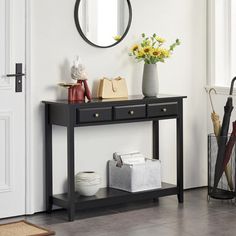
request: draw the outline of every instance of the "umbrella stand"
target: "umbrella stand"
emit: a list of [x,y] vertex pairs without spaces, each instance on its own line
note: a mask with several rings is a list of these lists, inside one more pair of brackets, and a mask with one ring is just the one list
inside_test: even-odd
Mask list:
[[227,99],[226,106],[225,104],[224,111],[224,116],[218,143],[219,145],[216,162],[215,167],[214,181],[213,192],[216,192],[217,187],[220,179],[222,175],[224,168],[223,170],[223,165],[226,147],[227,139],[228,132],[230,119],[233,108],[232,100],[233,88],[236,77],[232,80],[231,84],[229,96]]
[[[212,100],[211,93],[213,90],[215,94],[217,94],[216,90],[213,88],[211,88],[208,93],[209,94],[209,98],[212,109],[211,118],[213,125],[214,133],[217,139],[218,145],[219,143],[219,137],[221,129],[221,123],[219,117],[219,116],[215,111]],[[231,190],[233,188],[233,184],[231,167],[231,163],[229,162],[225,169],[224,168],[228,184]]]
[[[233,199],[235,196],[235,184],[234,180],[232,184],[233,186],[233,192],[230,188],[225,174],[221,177],[217,187],[214,191],[214,183],[215,165],[217,157],[218,148],[218,144],[216,136],[213,134],[209,134],[208,137],[208,193],[209,199],[218,199],[222,200]],[[234,153],[234,148],[229,162],[231,164],[231,168],[230,170],[232,174],[232,176],[235,176],[235,172],[234,165],[236,158],[235,151]],[[229,140],[229,135],[228,138]]]

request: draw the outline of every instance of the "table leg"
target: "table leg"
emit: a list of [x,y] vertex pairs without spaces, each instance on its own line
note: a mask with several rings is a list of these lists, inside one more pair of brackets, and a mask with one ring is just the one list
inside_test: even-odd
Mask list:
[[179,116],[177,119],[177,158],[177,184],[179,191],[178,195],[178,199],[179,203],[183,203],[184,199],[183,190],[183,105],[181,100],[178,105],[179,109]]
[[159,120],[155,120],[154,122],[153,120],[153,158],[155,159],[159,159]]
[[52,125],[50,124],[49,115],[49,106],[48,103],[45,107],[45,158],[46,176],[46,211],[49,213],[51,213],[52,209],[52,191],[53,187],[52,174]]
[[68,217],[69,221],[73,221],[74,220],[75,212],[75,191],[74,170],[74,127],[72,126],[68,126],[67,129],[67,168],[68,192]]
[[[153,159],[155,159],[159,160],[159,120],[155,120],[154,122],[153,120]],[[159,198],[153,198],[153,202],[158,202],[159,200]]]

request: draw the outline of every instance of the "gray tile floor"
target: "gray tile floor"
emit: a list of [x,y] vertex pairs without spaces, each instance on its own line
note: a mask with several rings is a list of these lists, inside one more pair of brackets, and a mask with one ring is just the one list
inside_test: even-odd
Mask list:
[[57,211],[50,215],[43,213],[32,216],[22,217],[0,220],[0,223],[4,223],[19,220],[23,218],[31,222],[51,229],[55,231],[57,236],[142,236],[146,235],[151,236],[163,235],[168,236],[202,236],[206,235],[223,236],[225,235],[230,236],[236,235],[236,206],[234,202],[228,201],[219,201],[215,200],[207,201],[207,189],[198,189],[185,192],[185,201],[183,205],[178,204],[176,197],[168,197],[162,198],[157,202],[148,201],[124,205],[124,204],[108,208],[90,210],[77,213],[75,222],[67,222],[66,211]]

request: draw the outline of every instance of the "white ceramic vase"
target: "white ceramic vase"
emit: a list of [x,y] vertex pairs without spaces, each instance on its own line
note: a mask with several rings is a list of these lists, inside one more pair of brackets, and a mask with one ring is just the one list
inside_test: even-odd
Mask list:
[[87,171],[89,172],[79,172],[75,177],[75,189],[80,195],[85,196],[91,196],[95,195],[98,191],[100,187],[101,181],[101,177],[96,173],[92,171]]
[[155,64],[144,64],[143,75],[142,88],[142,92],[145,97],[150,97],[157,96],[159,91],[158,90],[159,85],[158,80],[157,65]]

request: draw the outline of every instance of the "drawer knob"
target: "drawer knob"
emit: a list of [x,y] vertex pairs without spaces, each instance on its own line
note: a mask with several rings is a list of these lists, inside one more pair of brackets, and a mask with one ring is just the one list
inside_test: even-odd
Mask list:
[[99,116],[99,113],[95,113],[94,116],[96,118],[100,117]]
[[167,112],[167,108],[162,108],[163,113],[164,112]]
[[134,111],[132,110],[130,111],[129,112],[130,115],[134,115]]

